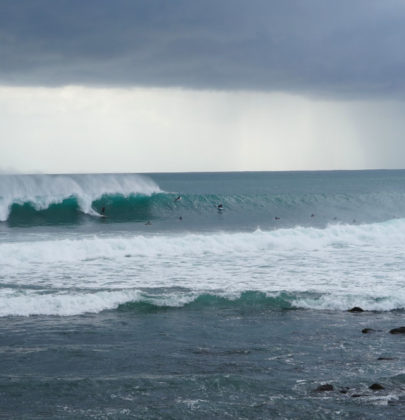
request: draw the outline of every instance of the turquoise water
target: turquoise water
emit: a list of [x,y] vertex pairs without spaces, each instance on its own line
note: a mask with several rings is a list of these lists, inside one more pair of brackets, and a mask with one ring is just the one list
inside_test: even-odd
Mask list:
[[[346,171],[340,172],[232,173],[151,174],[147,176],[131,175],[93,175],[23,176],[17,175],[1,176],[0,205],[0,219],[10,226],[66,225],[84,224],[96,221],[104,206],[107,218],[102,221],[112,223],[159,221],[158,229],[166,228],[178,230],[183,227],[175,222],[181,215],[188,229],[196,230],[225,228],[238,230],[251,228],[260,225],[267,228],[301,225],[310,226],[323,226],[331,222],[349,223],[354,220],[365,223],[387,220],[404,214],[405,208],[403,171]],[[221,202],[227,217],[218,217],[215,211]],[[135,224],[131,228],[140,228]]]
[[[6,418],[223,418],[401,418],[405,403],[404,336],[390,334],[389,329],[405,325],[404,308],[405,171],[349,171],[333,172],[67,175],[0,175],[0,398],[0,414]],[[326,382],[334,387],[333,391],[319,392],[315,389]],[[368,387],[378,381],[385,389],[374,392]],[[362,313],[346,312],[355,305],[364,308]],[[362,328],[374,329],[365,335]]]

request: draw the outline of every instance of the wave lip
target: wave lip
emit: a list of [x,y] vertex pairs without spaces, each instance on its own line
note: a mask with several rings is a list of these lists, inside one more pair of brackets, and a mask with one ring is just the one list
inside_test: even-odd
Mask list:
[[92,207],[94,201],[99,199],[106,195],[116,195],[127,197],[134,195],[150,196],[153,194],[162,192],[157,184],[146,176],[133,174],[101,174],[93,175],[0,175],[0,221],[7,221],[13,205],[28,206],[37,211],[48,209],[51,205],[60,204],[74,197],[81,212],[92,215],[99,215]]

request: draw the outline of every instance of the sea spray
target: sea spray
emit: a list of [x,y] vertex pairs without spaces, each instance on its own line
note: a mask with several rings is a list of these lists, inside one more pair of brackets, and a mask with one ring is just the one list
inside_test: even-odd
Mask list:
[[150,195],[161,191],[157,185],[149,178],[140,175],[124,174],[117,175],[111,174],[90,175],[0,175],[0,221],[8,220],[13,205],[23,206],[27,205],[36,211],[48,209],[50,205],[69,204],[68,200],[72,198],[76,200],[79,209],[84,213],[92,215],[97,214],[92,207],[94,201],[106,195],[114,194],[126,197],[133,195]]

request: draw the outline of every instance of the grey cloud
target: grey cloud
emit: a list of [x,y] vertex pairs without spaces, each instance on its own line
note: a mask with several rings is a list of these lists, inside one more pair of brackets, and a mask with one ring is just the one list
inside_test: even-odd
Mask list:
[[207,89],[232,89],[277,90],[305,93],[340,95],[350,97],[371,95],[384,96],[402,96],[405,92],[405,4],[399,0],[245,0],[206,0],[202,1],[184,0],[96,0],[0,0],[0,83],[7,84],[47,85],[80,84],[122,86],[134,85]]

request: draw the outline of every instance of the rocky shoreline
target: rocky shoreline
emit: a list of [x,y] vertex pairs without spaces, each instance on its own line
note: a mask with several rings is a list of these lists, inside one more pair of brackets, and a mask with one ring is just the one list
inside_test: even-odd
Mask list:
[[[356,389],[348,387],[340,387],[340,389],[335,389],[335,385],[328,383],[324,383],[316,387],[313,391],[317,393],[332,392],[337,391],[342,394],[348,394],[351,398],[367,397],[373,394],[361,392],[363,393],[356,392]],[[382,391],[386,389],[382,384],[376,382],[368,386],[368,390],[375,392]],[[400,327],[393,328],[388,331],[389,334],[397,335],[396,334],[405,334],[405,325]],[[364,334],[368,334],[378,332],[382,332],[382,330],[378,330],[373,328],[365,328],[360,331]],[[361,308],[356,306],[348,310],[348,312],[357,313],[368,312]],[[390,361],[397,359],[393,357],[386,357],[382,356],[377,359],[379,361]]]

